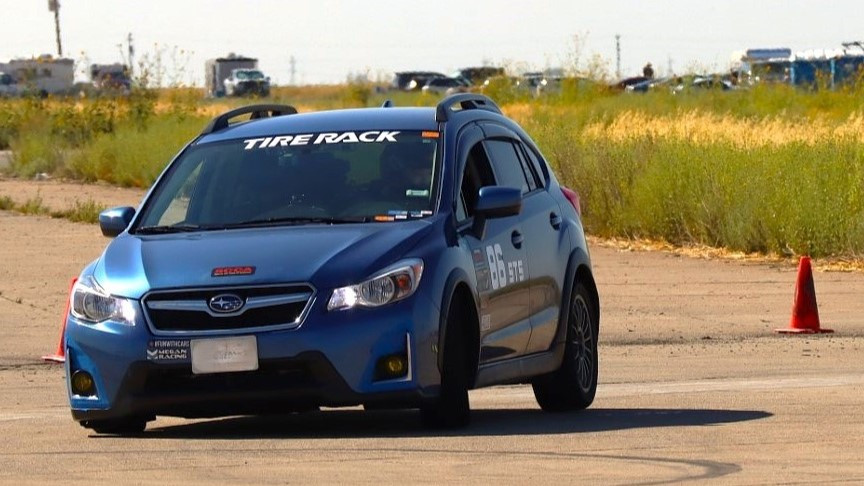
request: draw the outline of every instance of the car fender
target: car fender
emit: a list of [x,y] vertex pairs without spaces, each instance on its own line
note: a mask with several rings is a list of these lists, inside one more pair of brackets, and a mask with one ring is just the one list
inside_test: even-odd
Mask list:
[[476,291],[476,285],[472,284],[474,281],[463,268],[456,267],[451,271],[444,282],[442,291],[441,310],[439,324],[437,351],[437,363],[439,372],[443,371],[443,352],[447,329],[446,324],[450,306],[457,286],[464,283],[471,289],[472,301],[476,314],[478,311],[478,297]]
[[[594,279],[591,270],[590,257],[586,250],[581,247],[576,247],[571,253],[568,260],[566,277],[561,297],[562,302],[555,339],[553,342],[553,348],[558,344],[563,344],[566,340],[567,322],[569,310],[569,300],[578,275],[581,269],[583,283],[587,286],[592,295],[595,307],[599,311],[599,299]],[[564,347],[560,346],[562,352]]]

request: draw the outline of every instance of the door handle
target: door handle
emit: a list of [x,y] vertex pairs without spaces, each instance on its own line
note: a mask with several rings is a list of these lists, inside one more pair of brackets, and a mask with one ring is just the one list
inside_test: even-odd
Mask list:
[[552,212],[551,214],[550,212],[550,223],[553,228],[557,230],[561,228],[560,227],[562,223],[562,218],[558,215],[556,213]]
[[514,247],[518,249],[521,248],[524,239],[522,235],[519,231],[514,230],[511,235],[511,240]]

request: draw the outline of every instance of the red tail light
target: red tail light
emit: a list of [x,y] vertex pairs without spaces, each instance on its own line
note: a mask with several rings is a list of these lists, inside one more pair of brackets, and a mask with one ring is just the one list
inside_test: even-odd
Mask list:
[[581,217],[582,213],[581,208],[581,202],[579,194],[576,191],[563,186],[561,186],[561,190],[563,194],[571,204],[574,208],[579,216]]

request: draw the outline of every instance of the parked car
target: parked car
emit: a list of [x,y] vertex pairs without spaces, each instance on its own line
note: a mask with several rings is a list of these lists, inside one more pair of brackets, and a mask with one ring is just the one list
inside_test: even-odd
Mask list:
[[739,89],[729,80],[713,76],[690,76],[681,76],[649,79],[639,83],[628,86],[625,90],[627,92],[645,93],[646,92],[659,89],[664,89],[673,94],[696,90],[717,89],[726,91]]
[[444,74],[438,72],[424,71],[406,71],[404,72],[398,72],[394,73],[394,77],[391,83],[391,88],[394,89],[410,91],[415,90],[419,90],[428,83],[429,80],[436,78],[446,78]]
[[482,84],[488,79],[500,76],[505,76],[505,68],[488,66],[482,66],[480,67],[474,67],[462,68],[452,74],[451,77],[454,78],[462,79],[470,85],[478,86]]
[[453,78],[445,77],[443,78],[434,78],[429,80],[426,85],[422,87],[422,91],[426,93],[445,94],[450,94],[462,92],[467,92],[470,87],[470,83],[460,78]]
[[[469,419],[468,389],[507,383],[531,383],[539,406],[547,412],[588,408],[595,396],[598,373],[599,300],[575,191],[562,187],[530,136],[485,96],[458,93],[429,108],[372,108],[301,114],[288,105],[254,105],[230,111],[216,118],[170,162],[140,206],[109,209],[99,216],[102,234],[113,238],[101,256],[83,269],[72,291],[66,325],[67,388],[73,419],[98,433],[139,434],[155,416],[208,417],[242,414],[303,412],[325,406],[419,408],[425,424],[437,427],[465,426]],[[229,123],[242,115],[251,120]]]
[[642,83],[653,81],[655,79],[650,77],[642,76],[636,76],[623,79],[612,85],[612,88],[622,91],[625,91],[628,87],[638,85]]
[[269,96],[270,92],[270,78],[266,76],[259,69],[248,69],[243,68],[232,70],[230,76],[224,81],[225,93],[226,96],[244,96],[255,95],[263,97]]
[[694,88],[695,89],[715,89],[725,91],[735,90],[739,88],[729,80],[714,76],[698,76],[693,79],[691,83],[682,85],[682,89]]
[[658,87],[666,87],[671,92],[673,92],[675,88],[681,84],[680,78],[674,78],[664,77],[662,78],[647,78],[640,82],[634,84],[630,84],[625,87],[625,92],[645,93],[655,89]]

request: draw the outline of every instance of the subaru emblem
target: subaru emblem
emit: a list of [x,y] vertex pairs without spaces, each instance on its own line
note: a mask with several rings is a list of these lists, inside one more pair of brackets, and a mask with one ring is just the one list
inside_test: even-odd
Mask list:
[[240,310],[245,304],[244,300],[240,297],[233,294],[221,294],[211,298],[209,301],[209,306],[214,312],[221,313],[231,313]]

